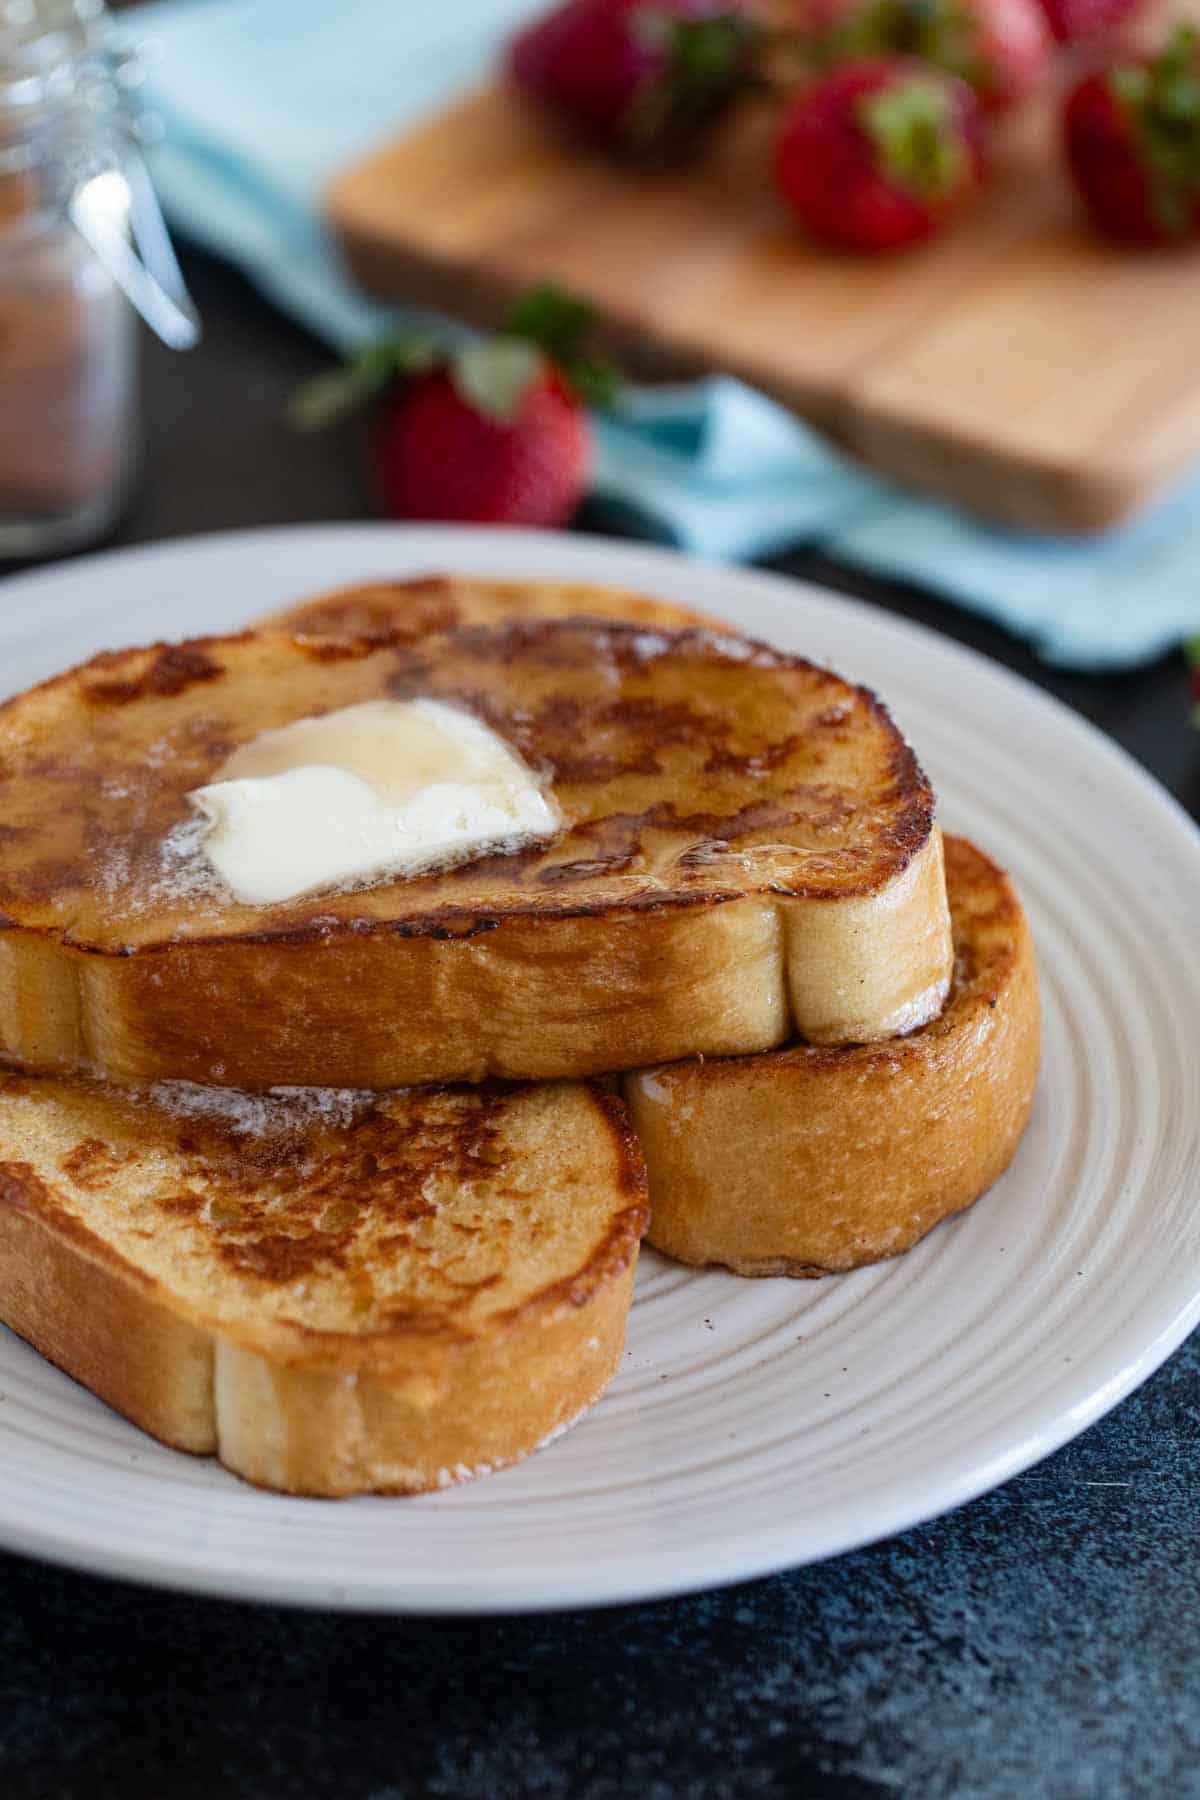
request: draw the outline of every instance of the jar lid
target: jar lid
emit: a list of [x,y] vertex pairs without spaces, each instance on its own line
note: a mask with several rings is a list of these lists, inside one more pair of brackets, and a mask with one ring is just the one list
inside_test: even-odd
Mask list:
[[73,91],[82,61],[103,48],[111,21],[103,0],[0,0],[0,113],[11,111],[26,115],[64,100]]
[[199,321],[182,278],[140,148],[138,124],[129,105],[129,91],[138,60],[118,48],[105,0],[0,0],[0,175],[36,169],[47,197],[61,208],[157,335],[174,348],[191,348],[199,339]]
[[84,154],[113,160],[113,132],[128,124],[126,83],[129,60],[118,52],[105,0],[0,0],[0,157],[7,169],[47,162],[58,172],[65,160]]

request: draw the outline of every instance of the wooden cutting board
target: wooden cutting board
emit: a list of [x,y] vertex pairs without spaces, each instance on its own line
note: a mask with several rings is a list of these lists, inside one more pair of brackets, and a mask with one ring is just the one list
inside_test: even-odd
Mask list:
[[502,88],[479,90],[340,175],[328,196],[328,214],[358,280],[380,295],[437,308],[481,325],[498,324],[516,293],[547,279],[594,303],[605,323],[605,338],[630,371],[653,379],[720,370],[738,375],[810,420],[880,472],[1009,524],[1054,530],[1093,531],[1130,515],[1200,452],[1200,256],[1193,252],[1129,253],[1090,237],[1058,164],[1054,105],[1037,103],[1008,128],[983,202],[934,244],[892,258],[859,260],[819,250],[794,229],[766,174],[776,121],[763,106],[744,112],[682,173],[639,177],[562,143]]

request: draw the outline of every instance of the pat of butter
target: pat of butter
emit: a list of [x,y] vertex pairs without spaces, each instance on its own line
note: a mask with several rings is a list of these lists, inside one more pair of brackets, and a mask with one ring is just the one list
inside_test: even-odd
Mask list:
[[530,769],[500,737],[474,715],[436,700],[372,700],[264,733],[229,756],[213,781],[188,796],[210,825],[200,845],[209,862],[241,902],[269,904],[390,874],[409,875],[467,860],[484,852],[552,838],[562,827],[561,815]]

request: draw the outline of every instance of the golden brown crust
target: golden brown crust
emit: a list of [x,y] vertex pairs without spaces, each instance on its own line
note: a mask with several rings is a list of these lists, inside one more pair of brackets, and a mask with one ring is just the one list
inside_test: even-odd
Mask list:
[[[322,639],[330,638],[375,642],[412,642],[461,625],[499,623],[512,618],[585,617],[617,619],[658,629],[697,628],[733,632],[733,627],[698,610],[635,593],[591,584],[486,578],[431,573],[424,576],[361,583],[331,591],[263,617],[257,624]],[[315,655],[337,653],[315,644]]]
[[101,1247],[61,1209],[27,1162],[0,1164],[0,1318],[52,1362],[155,1437],[179,1449],[212,1454],[216,1449],[212,1346],[209,1334],[165,1306],[155,1283]]
[[[816,1039],[888,1035],[936,1009],[948,978],[949,942],[932,833],[932,795],[912,753],[875,696],[803,661],[711,630],[668,633],[594,619],[536,617],[460,627],[414,642],[259,634],[109,654],[0,708],[0,793],[8,836],[0,835],[0,1048],[29,1068],[88,1068],[124,1081],[164,1075],[252,1088],[302,1082],[381,1087],[444,1079],[578,1075],[689,1052],[735,1053],[779,1043],[792,1023]],[[476,709],[551,779],[568,827],[554,845],[479,859],[455,871],[267,908],[244,907],[220,892],[198,851],[179,848],[191,814],[186,795],[259,730],[375,695],[434,694]],[[854,945],[876,947],[849,987],[837,970]],[[895,891],[924,858],[926,876],[900,906]],[[877,932],[853,907],[881,901]],[[705,996],[700,971],[728,970]],[[685,967],[684,992],[672,995],[667,979]],[[600,972],[604,1006],[587,986]]]
[[570,1421],[601,1392],[618,1359],[640,1237],[647,1218],[644,1168],[621,1103],[612,1093],[578,1088],[447,1090],[391,1096],[295,1096],[268,1100],[193,1091],[131,1093],[84,1081],[8,1075],[0,1090],[0,1318],[135,1423],[175,1447],[212,1452],[248,1478],[293,1492],[418,1491],[518,1459]]
[[972,1203],[1007,1168],[1028,1118],[1041,1048],[1036,969],[1029,928],[1009,879],[965,839],[947,838],[947,884],[956,949],[955,983],[941,1016],[919,1030],[886,1043],[834,1048],[794,1045],[767,1055],[680,1063],[628,1075],[624,1087],[651,1177],[652,1220],[648,1240],[663,1253],[692,1264],[721,1263],[742,1274],[810,1276],[847,1270],[907,1250],[942,1219]]
[[457,1346],[434,1371],[423,1370],[405,1380],[383,1380],[370,1370],[348,1390],[345,1374],[323,1368],[278,1364],[234,1348],[217,1350],[217,1410],[221,1425],[221,1460],[255,1484],[287,1492],[334,1497],[364,1492],[404,1494],[444,1487],[506,1467],[567,1429],[602,1393],[619,1365],[635,1274],[631,1261],[583,1304],[564,1306],[492,1342]]
[[[473,927],[480,917],[570,917],[718,902],[751,891],[834,901],[870,896],[894,879],[929,838],[934,803],[928,781],[878,696],[804,660],[747,640],[698,630],[663,632],[593,619],[551,618],[462,627],[418,644],[368,641],[355,657],[315,658],[295,635],[254,632],[105,653],[0,705],[0,784],[7,819],[0,849],[0,917],[90,953],[123,956],[188,941],[308,943],[343,927],[415,936]],[[163,858],[164,838],[195,817],[186,796],[259,731],[367,699],[418,694],[462,704],[492,724],[553,786],[568,828],[552,846],[487,857],[442,872],[265,907],[240,904],[213,880],[182,894]],[[718,850],[779,852],[750,879]],[[643,877],[630,899],[630,882],[612,885],[632,868]]]

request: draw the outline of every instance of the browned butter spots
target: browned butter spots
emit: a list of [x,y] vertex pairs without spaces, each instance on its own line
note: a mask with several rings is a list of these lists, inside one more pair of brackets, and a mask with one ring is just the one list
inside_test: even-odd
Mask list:
[[577,824],[575,833],[592,841],[596,854],[591,858],[553,864],[537,872],[538,881],[551,884],[603,874],[617,873],[632,867],[640,854],[648,831],[687,834],[728,845],[760,831],[784,830],[796,821],[797,812],[770,799],[729,812],[701,812],[679,813],[671,802],[659,802],[642,812],[620,813]]
[[304,642],[304,650],[319,660],[333,660],[339,653],[330,640],[339,638],[348,643],[362,639],[371,649],[388,644],[403,644],[458,625],[462,611],[453,596],[454,583],[442,576],[369,584],[342,590],[294,614],[289,626],[303,640],[310,634],[325,638],[324,644]]
[[183,1190],[174,1194],[156,1197],[155,1203],[158,1209],[169,1217],[185,1218],[194,1218],[199,1216],[205,1204],[204,1196],[187,1190]]
[[[389,1240],[404,1244],[409,1254],[429,1260],[431,1254],[412,1233],[413,1227],[438,1219],[444,1203],[440,1196],[492,1175],[505,1158],[499,1130],[503,1095],[484,1086],[477,1090],[410,1095],[396,1115],[376,1105],[343,1126],[290,1120],[282,1107],[253,1131],[230,1119],[191,1118],[177,1130],[175,1146],[185,1161],[187,1186],[176,1181],[153,1202],[165,1216],[191,1216],[200,1222],[218,1259],[237,1273],[275,1284],[286,1284],[321,1270],[346,1269],[360,1240],[367,1254],[383,1252]],[[441,1304],[452,1305],[461,1285],[438,1270]]]
[[710,752],[704,765],[704,773],[753,778],[773,772],[803,752],[808,745],[804,735],[798,733],[788,735],[775,742],[765,744],[751,752],[739,753],[719,744]]
[[0,1162],[0,1205],[5,1205],[17,1210],[28,1210],[36,1206],[51,1209],[53,1205],[53,1198],[48,1187],[29,1162],[25,1161]]
[[372,654],[378,646],[376,640],[364,637],[313,636],[298,634],[295,641],[306,658],[319,663],[334,663],[360,660]]
[[108,1186],[121,1168],[131,1160],[132,1152],[118,1152],[110,1143],[96,1137],[86,1137],[81,1140],[60,1161],[59,1168],[75,1185],[87,1191],[98,1191]]
[[83,696],[92,703],[100,705],[122,705],[149,697],[173,698],[198,683],[210,681],[223,674],[222,665],[199,646],[186,644],[164,645],[153,652],[149,662],[138,676],[81,683]]
[[558,782],[575,786],[604,783],[625,777],[654,775],[662,772],[658,756],[652,748],[645,747],[625,754],[606,752],[585,752],[574,755],[563,753],[551,758],[553,777]]

